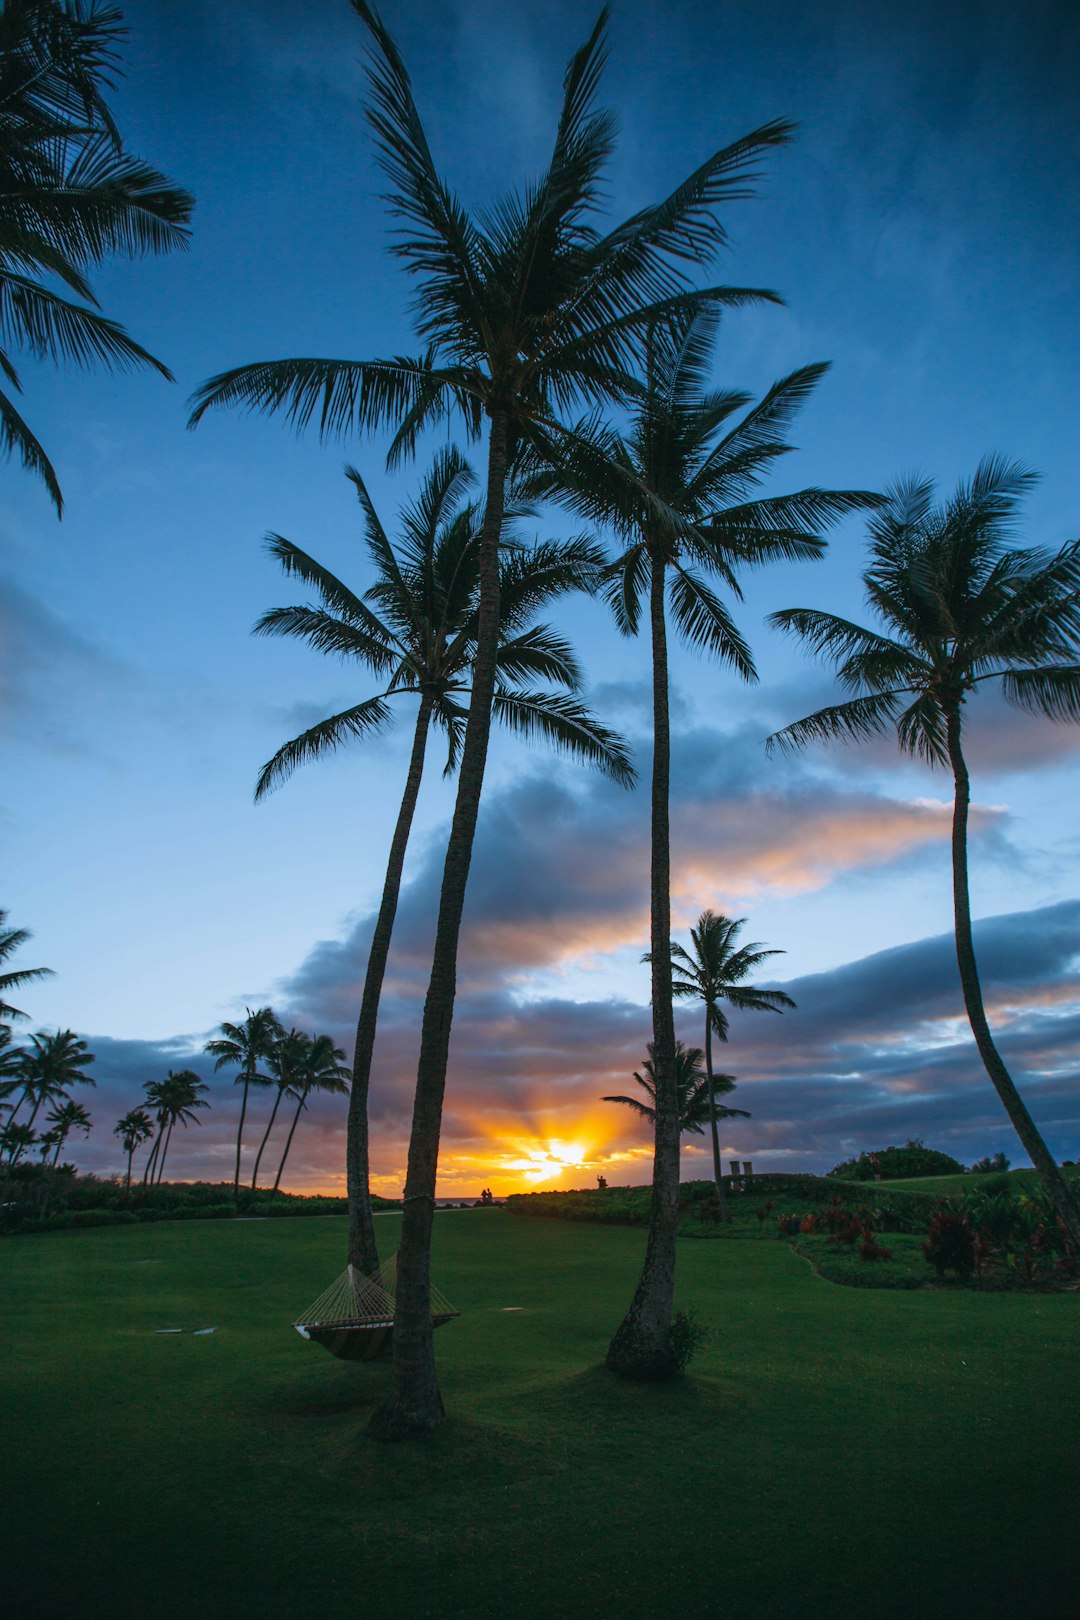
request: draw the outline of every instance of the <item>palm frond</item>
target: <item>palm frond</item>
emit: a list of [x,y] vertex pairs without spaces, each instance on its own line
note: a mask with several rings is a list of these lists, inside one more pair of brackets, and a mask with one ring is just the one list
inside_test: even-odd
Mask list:
[[502,685],[496,689],[492,714],[510,729],[527,740],[542,739],[583,762],[593,765],[612,780],[627,788],[634,786],[636,776],[628,745],[619,734],[605,727],[576,699],[559,694],[513,689]]
[[254,797],[257,802],[288,777],[303,763],[336,751],[347,740],[366,737],[382,729],[392,721],[392,713],[382,696],[377,696],[320,722],[281,747],[263,767],[257,781]]
[[317,413],[321,438],[376,430],[396,422],[412,406],[429,371],[423,360],[401,356],[390,360],[361,362],[306,358],[254,363],[229,370],[207,380],[193,393],[188,426],[194,428],[210,408],[238,405],[242,410],[282,414],[297,431],[305,429]]
[[6,394],[0,391],[0,451],[7,456],[17,453],[26,469],[40,477],[47,489],[59,516],[63,513],[63,498],[54,469],[40,443]]
[[0,274],[0,329],[6,339],[25,346],[38,358],[62,359],[83,367],[97,362],[121,369],[141,363],[152,367],[169,380],[174,380],[169,369],[128,336],[117,323],[86,307],[75,305],[25,277],[10,273]]
[[859,742],[886,733],[900,710],[903,692],[890,691],[847,700],[841,704],[826,707],[770,735],[766,740],[766,751],[770,753],[777,748],[787,751],[802,747],[812,741]]
[[1036,669],[1013,669],[1003,672],[1000,678],[1003,694],[1010,703],[1028,711],[1042,714],[1055,721],[1080,721],[1080,664]]
[[708,651],[733,667],[748,683],[757,680],[757,673],[749,646],[736,627],[726,606],[699,577],[679,564],[674,564],[670,574],[669,595],[673,619],[683,636],[693,645]]

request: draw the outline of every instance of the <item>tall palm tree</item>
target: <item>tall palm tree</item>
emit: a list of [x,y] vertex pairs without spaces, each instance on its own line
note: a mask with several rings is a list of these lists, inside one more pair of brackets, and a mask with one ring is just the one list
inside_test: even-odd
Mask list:
[[71,1099],[56,1105],[46,1116],[55,1149],[52,1162],[54,1168],[68,1137],[74,1129],[81,1131],[88,1136],[92,1126],[92,1121],[85,1106]]
[[[703,1049],[684,1046],[681,1040],[676,1039],[675,1064],[679,1133],[703,1134],[704,1124],[717,1117],[751,1117],[747,1112],[716,1104],[716,1095],[729,1093],[736,1084],[734,1076],[708,1072],[702,1067]],[[657,1107],[656,1075],[652,1044],[647,1047],[649,1055],[643,1064],[644,1073],[634,1072],[633,1077],[649,1098],[647,1103],[637,1097],[624,1095],[610,1095],[600,1099],[627,1106],[655,1126]]]
[[216,1058],[215,1072],[227,1065],[235,1065],[240,1071],[233,1083],[243,1085],[241,1114],[238,1127],[234,1179],[234,1201],[238,1199],[242,1139],[250,1086],[272,1084],[272,1078],[259,1072],[259,1064],[270,1058],[276,1043],[284,1032],[270,1006],[253,1011],[249,1007],[245,1009],[247,1016],[242,1024],[222,1022],[220,1036],[206,1043],[205,1053]]
[[745,394],[709,388],[718,311],[709,306],[679,311],[647,328],[644,369],[625,434],[596,421],[586,424],[527,483],[534,492],[552,494],[571,510],[614,531],[620,551],[609,572],[607,596],[621,632],[636,635],[646,614],[651,643],[653,754],[651,793],[650,940],[652,1023],[658,1098],[652,1203],[645,1260],[638,1288],[608,1350],[607,1366],[621,1376],[666,1376],[674,1291],[679,1188],[679,1140],[674,1072],[675,1041],[670,943],[670,740],[667,614],[689,644],[723,661],[747,682],[757,679],[753,658],[725,603],[706,580],[710,574],[736,599],[740,598],[739,571],[780,559],[817,559],[826,547],[821,532],[844,514],[876,500],[864,492],[807,489],[765,499],[754,495],[777,458],[786,453],[789,424],[828,367],[807,366],[778,381],[756,405]]
[[425,353],[371,362],[299,359],[250,364],[210,379],[195,395],[193,425],[210,406],[234,404],[284,414],[300,430],[316,416],[324,435],[394,426],[390,460],[412,451],[422,432],[457,411],[473,439],[487,426],[487,464],[474,673],[453,818],[445,859],[431,975],[423,1017],[397,1279],[394,1393],[372,1418],[371,1433],[390,1439],[436,1427],[445,1417],[434,1364],[429,1275],[436,1170],[456,981],[458,940],[487,755],[499,642],[499,558],[508,471],[526,443],[540,453],[565,431],[559,419],[577,400],[592,408],[626,395],[631,365],[649,319],[704,299],[734,305],[775,295],[744,289],[692,289],[688,272],[712,258],[727,239],[715,213],[720,204],[747,193],[759,154],[789,139],[791,125],[775,121],[710,156],[667,197],[604,234],[595,227],[605,168],[614,146],[614,121],[593,107],[605,56],[606,9],[569,65],[552,156],[546,172],[521,193],[507,193],[481,216],[471,217],[435,167],[404,63],[376,10],[364,0],[352,0],[371,38],[369,122],[390,187],[388,206],[401,223],[392,250],[415,281],[415,326]]
[[154,1122],[144,1108],[137,1108],[122,1116],[112,1132],[119,1137],[127,1155],[125,1189],[130,1189],[133,1151],[143,1142],[150,1139],[154,1133]]
[[277,1039],[267,1060],[268,1066],[276,1092],[272,1110],[256,1157],[251,1186],[253,1190],[257,1187],[261,1160],[271,1134],[283,1097],[301,1083],[310,1042],[309,1037],[294,1027]]
[[296,1099],[297,1104],[272,1191],[278,1190],[297,1125],[308,1098],[313,1091],[331,1094],[349,1094],[348,1077],[351,1071],[345,1063],[345,1052],[335,1047],[330,1035],[321,1035],[308,1040],[304,1059],[299,1073],[289,1087],[290,1094]]
[[32,1127],[42,1104],[68,1098],[68,1089],[75,1084],[95,1085],[95,1080],[84,1071],[96,1061],[85,1042],[70,1030],[61,1030],[53,1034],[40,1032],[30,1037],[30,1045],[20,1054],[19,1073],[23,1089],[9,1119],[9,1124],[24,1102],[33,1104],[28,1124]]
[[211,1106],[198,1094],[208,1089],[206,1085],[194,1071],[187,1069],[175,1072],[169,1069],[166,1080],[159,1082],[148,1082],[144,1087],[148,1102],[155,1111],[158,1125],[158,1132],[143,1181],[150,1179],[152,1184],[161,1184],[169,1145],[174,1126],[179,1122],[185,1129],[189,1123],[200,1123],[196,1111]]
[[852,696],[786,727],[769,738],[769,747],[798,748],[813,740],[859,741],[895,730],[900,749],[953,773],[954,801],[951,844],[956,953],[965,1008],[983,1065],[1071,1238],[1080,1248],[1080,1210],[1035,1124],[993,1040],[984,1007],[971,928],[967,847],[970,781],[962,744],[964,708],[977,689],[991,682],[1011,705],[1058,720],[1080,720],[1080,540],[1055,552],[1010,547],[1020,501],[1035,480],[1032,472],[991,455],[945,505],[934,505],[932,483],[914,479],[897,485],[870,525],[872,563],[863,575],[868,601],[886,629],[868,630],[824,610],[790,609],[771,615],[772,623],[803,638],[813,651],[835,664],[840,684]]
[[[763,948],[758,942],[737,947],[736,940],[747,919],[732,919],[705,909],[690,932],[691,946],[689,951],[674,941],[671,946],[673,996],[682,999],[691,998],[705,1002],[705,1059],[710,1095],[713,1087],[712,1033],[727,1042],[729,1022],[720,1004],[725,1001],[734,1008],[780,1012],[797,1004],[784,992],[764,989],[745,982],[765,959],[783,951]],[[716,1191],[722,1219],[729,1219],[722,1179],[719,1138],[714,1110],[711,1122],[711,1140]]]
[[[0,1027],[11,1019],[26,1017],[25,1013],[10,1005],[5,999],[8,992],[24,984],[52,975],[53,970],[46,968],[35,968],[9,971],[0,973]],[[28,930],[6,927],[7,911],[0,909],[0,963],[4,962],[32,936]]]
[[[9,339],[35,356],[84,366],[98,362],[115,369],[147,364],[172,381],[169,370],[99,311],[85,272],[113,254],[161,253],[186,246],[193,199],[144,162],[126,151],[104,96],[118,72],[116,46],[126,33],[117,7],[79,0],[6,0],[0,13],[0,294],[4,310],[4,348],[0,349],[0,372],[15,392],[22,387],[7,350]],[[24,466],[43,479],[59,514],[63,503],[56,475],[46,453],[7,393],[0,392],[0,451],[19,454]],[[56,281],[82,302],[63,298],[47,284]]]
[[[257,800],[302,762],[331,752],[348,739],[375,734],[393,721],[390,699],[418,697],[410,761],[389,854],[381,901],[369,951],[357,1026],[348,1125],[349,1263],[370,1276],[379,1265],[369,1187],[368,1093],[379,1006],[409,836],[422,779],[430,725],[443,729],[449,741],[448,772],[460,755],[476,639],[480,513],[462,498],[473,479],[468,465],[454,449],[439,453],[422,483],[418,498],[400,513],[400,547],[392,546],[359,473],[349,468],[362,508],[367,556],[375,570],[375,583],[360,597],[291,542],[273,535],[269,547],[286,571],[315,588],[320,604],[278,609],[262,617],[255,630],[298,637],[318,649],[359,662],[385,683],[381,692],[313,726],[282,747],[264,767],[255,791]],[[593,763],[627,786],[634,779],[624,744],[590,716],[574,695],[580,686],[578,665],[568,644],[548,627],[531,622],[541,606],[564,591],[592,586],[601,554],[582,540],[512,550],[500,563],[500,631],[494,715],[524,734],[534,733]],[[538,680],[563,686],[557,695],[535,685]]]

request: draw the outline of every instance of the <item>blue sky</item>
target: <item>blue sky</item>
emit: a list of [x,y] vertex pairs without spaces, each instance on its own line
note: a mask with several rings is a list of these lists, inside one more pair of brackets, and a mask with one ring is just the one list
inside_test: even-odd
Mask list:
[[[407,284],[386,253],[388,224],[362,115],[364,31],[345,0],[177,6],[146,0],[128,5],[127,75],[114,106],[129,144],[197,196],[191,251],[162,260],[107,265],[94,281],[105,310],[172,367],[178,382],[24,367],[27,417],[52,454],[68,504],[59,524],[41,487],[7,464],[0,526],[3,905],[36,936],[20,960],[57,970],[22,998],[35,1027],[74,1026],[98,1052],[95,1130],[79,1162],[115,1169],[112,1121],[225,1019],[270,999],[286,1019],[333,1032],[347,1047],[410,729],[302,772],[258,808],[250,800],[257,769],[284,739],[369,689],[305,648],[248,637],[261,611],[300,598],[260,549],[268,529],[291,537],[359,587],[367,581],[345,460],[360,465],[388,522],[423,468],[385,475],[380,443],[297,440],[280,422],[218,413],[186,433],[186,396],[209,374],[244,361],[305,354],[360,358],[410,349]],[[774,116],[797,120],[797,140],[770,161],[758,198],[731,206],[723,280],[778,289],[787,307],[732,313],[717,345],[717,382],[754,391],[808,361],[832,361],[774,486],[881,487],[917,469],[948,489],[996,450],[1043,474],[1026,508],[1024,540],[1054,548],[1080,531],[1076,470],[1077,75],[1080,19],[1070,5],[636,4],[617,7],[601,101],[617,109],[622,130],[609,193],[613,220],[665,192],[710,151]],[[761,623],[773,608],[812,604],[860,614],[861,527],[837,530],[827,562],[773,569],[750,581],[739,617],[763,676],[752,690],[682,649],[675,654],[674,908],[678,930],[706,906],[749,918],[746,936],[787,951],[771,963],[799,1012],[737,1021],[725,1059],[754,1118],[733,1129],[728,1149],[763,1165],[824,1168],[853,1151],[918,1134],[966,1159],[1000,1148],[1020,1159],[963,1027],[951,959],[946,780],[879,748],[765,760],[763,736],[829,697],[828,679]],[[494,754],[467,925],[440,1191],[471,1190],[553,1140],[582,1147],[577,1178],[645,1179],[648,1141],[597,1097],[624,1086],[647,1040],[647,801],[505,740]],[[1059,1155],[1080,1152],[1076,1071],[1079,729],[1046,726],[989,704],[972,714],[973,898],[990,1004],[1035,1113]],[[594,10],[569,3],[390,5],[436,159],[471,207],[539,169],[550,146],[564,62],[592,27]],[[398,1187],[440,849],[451,797],[436,773],[423,787],[372,1101],[384,1190]],[[581,601],[559,615],[582,649],[595,708],[632,738],[647,772],[646,644],[618,638],[598,605]],[[214,1174],[228,1163],[234,1098],[222,1077],[208,1123],[172,1149],[178,1175]],[[338,1178],[343,1119],[332,1109],[313,1118],[289,1159],[298,1189]]]

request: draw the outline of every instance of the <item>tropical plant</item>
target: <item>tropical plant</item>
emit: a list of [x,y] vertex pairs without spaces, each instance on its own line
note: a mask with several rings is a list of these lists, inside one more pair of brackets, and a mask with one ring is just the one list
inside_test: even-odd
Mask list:
[[352,0],[371,37],[369,121],[390,187],[389,206],[403,224],[392,249],[416,282],[416,326],[425,354],[372,362],[303,359],[251,364],[212,378],[195,394],[194,424],[210,406],[235,404],[284,414],[301,430],[316,414],[324,435],[394,426],[390,460],[412,451],[421,433],[457,410],[474,439],[488,425],[485,512],[480,547],[478,620],[472,691],[443,878],[431,975],[423,1018],[397,1278],[394,1393],[373,1416],[370,1432],[388,1439],[436,1427],[445,1416],[435,1370],[430,1305],[429,1269],[435,1183],[461,921],[484,773],[497,671],[499,562],[507,472],[526,444],[543,456],[566,431],[559,419],[577,400],[594,407],[629,393],[629,370],[651,319],[705,300],[733,305],[774,295],[745,289],[691,289],[688,271],[712,258],[726,239],[715,210],[732,197],[746,195],[758,154],[787,140],[791,125],[774,121],[707,159],[668,196],[603,235],[595,228],[604,168],[614,146],[614,121],[593,106],[605,55],[606,10],[566,71],[562,109],[549,168],[522,193],[509,193],[480,218],[471,217],[435,168],[402,58],[376,11],[363,0]]
[[158,1130],[143,1179],[153,1184],[162,1182],[167,1152],[174,1126],[178,1123],[185,1128],[191,1123],[200,1123],[196,1111],[210,1106],[199,1094],[209,1088],[194,1071],[187,1069],[175,1072],[170,1069],[165,1081],[145,1083],[144,1088],[149,1106],[155,1111]]
[[254,1011],[246,1007],[246,1017],[242,1025],[224,1021],[220,1027],[220,1037],[207,1041],[204,1051],[215,1058],[215,1072],[227,1065],[235,1065],[240,1071],[233,1083],[243,1085],[241,1113],[238,1127],[234,1179],[234,1200],[238,1200],[242,1141],[250,1087],[270,1085],[273,1078],[260,1072],[259,1064],[268,1060],[283,1032],[280,1022],[269,1006]]
[[[13,390],[21,391],[20,379],[7,351],[9,341],[26,349],[34,358],[123,369],[147,364],[172,381],[169,370],[99,311],[85,272],[114,254],[161,253],[186,246],[193,199],[140,159],[126,151],[104,96],[119,74],[116,46],[125,36],[120,9],[91,0],[7,0],[0,12],[0,283],[5,347],[0,350],[0,371]],[[43,479],[59,515],[63,502],[56,475],[46,453],[8,395],[0,391],[0,450],[18,453],[24,466]],[[56,281],[83,302],[72,302],[49,287]]]
[[16,1123],[9,1118],[0,1129],[0,1150],[7,1155],[7,1164],[9,1168],[15,1165],[25,1150],[37,1142],[39,1134],[27,1123]]
[[[751,1117],[745,1111],[717,1105],[716,1095],[729,1093],[735,1086],[734,1076],[707,1072],[702,1066],[703,1051],[695,1047],[684,1047],[682,1041],[676,1040],[675,1072],[678,1104],[679,1135],[687,1133],[702,1134],[711,1117]],[[650,1101],[627,1095],[608,1095],[601,1099],[629,1107],[655,1127],[656,1115],[656,1077],[653,1059],[653,1048],[651,1044],[647,1048],[649,1055],[643,1064],[644,1073],[635,1071],[633,1077]]]
[[[46,968],[35,968],[9,971],[0,973],[0,1029],[9,1020],[28,1016],[5,1001],[9,991],[52,974],[53,970]],[[29,930],[6,927],[7,911],[0,909],[0,965],[31,938]]]
[[344,1051],[335,1047],[331,1036],[323,1034],[307,1040],[303,1059],[298,1072],[288,1087],[290,1095],[296,1099],[297,1107],[290,1128],[272,1191],[278,1191],[297,1125],[312,1092],[331,1094],[348,1094],[350,1070],[346,1064]]
[[85,1106],[72,1100],[68,1100],[54,1106],[46,1117],[50,1129],[46,1134],[52,1137],[55,1150],[52,1162],[54,1168],[58,1161],[60,1153],[73,1129],[81,1131],[84,1135],[88,1135],[92,1127],[92,1121]]
[[[417,497],[400,515],[401,543],[394,549],[358,472],[349,469],[363,512],[366,553],[375,570],[375,583],[360,597],[293,543],[274,534],[268,545],[285,570],[315,588],[320,604],[276,609],[259,620],[256,631],[298,637],[321,651],[357,661],[386,683],[381,692],[314,725],[281,748],[264,767],[256,787],[256,800],[305,761],[334,751],[345,741],[378,733],[393,721],[392,698],[418,697],[410,760],[367,961],[356,1035],[347,1139],[349,1222],[348,1263],[370,1276],[379,1264],[370,1198],[368,1096],[378,1012],[408,841],[422,778],[429,728],[435,723],[448,738],[448,773],[460,757],[477,629],[477,591],[481,514],[462,500],[474,477],[462,457],[451,448],[437,455]],[[570,646],[548,627],[531,622],[541,607],[557,595],[592,584],[601,554],[584,542],[571,540],[515,549],[500,561],[500,624],[494,716],[526,736],[534,734],[592,763],[626,785],[634,779],[624,744],[592,718],[576,697],[581,676]],[[563,686],[564,693],[546,692],[537,681]]]
[[614,531],[620,553],[609,571],[606,593],[620,631],[634,636],[646,617],[651,643],[653,758],[651,793],[650,947],[653,1042],[658,1083],[653,1216],[641,1280],[607,1353],[608,1367],[629,1377],[648,1377],[665,1363],[674,1292],[679,1146],[673,1075],[675,1037],[670,942],[670,741],[667,613],[689,644],[723,661],[747,682],[757,679],[753,658],[725,603],[708,582],[710,575],[738,600],[740,570],[779,559],[817,559],[826,547],[821,533],[842,515],[876,500],[864,492],[805,489],[793,494],[762,498],[754,496],[776,459],[786,452],[790,422],[828,367],[807,366],[776,383],[756,405],[745,394],[708,387],[719,310],[708,304],[674,312],[647,326],[643,372],[625,434],[596,421],[583,423],[527,484],[534,492],[553,495],[571,510]]
[[135,1108],[120,1118],[112,1133],[119,1137],[127,1156],[125,1188],[130,1189],[133,1152],[144,1142],[154,1136],[154,1122],[144,1108]]
[[1010,546],[1021,499],[1035,481],[1032,472],[991,455],[945,505],[934,506],[931,482],[911,479],[893,488],[887,505],[870,520],[871,563],[863,576],[868,600],[886,631],[869,630],[823,610],[791,609],[770,616],[772,623],[799,636],[835,667],[847,700],[811,714],[770,737],[768,745],[794,749],[816,740],[862,741],[895,730],[900,749],[953,773],[954,805],[951,842],[956,953],[964,1002],[980,1058],[1032,1163],[1075,1243],[1080,1245],[1080,1210],[994,1043],[985,1012],[971,925],[967,843],[971,783],[962,744],[964,708],[977,689],[991,683],[1010,704],[1055,720],[1080,720],[1080,540],[1053,553]]
[[266,1061],[276,1093],[270,1116],[256,1156],[251,1186],[256,1189],[262,1157],[272,1132],[281,1103],[285,1095],[301,1084],[310,1038],[294,1027],[277,1038]]
[[[746,921],[705,910],[690,931],[691,947],[689,951],[676,942],[671,943],[672,991],[675,998],[701,1000],[705,1007],[705,1063],[710,1089],[713,1085],[712,1034],[727,1042],[729,1023],[720,1003],[741,1009],[781,1012],[796,1005],[785,992],[767,990],[744,982],[768,956],[784,953],[777,949],[767,949],[757,943],[736,947],[737,938]],[[718,1114],[714,1109],[710,1123],[716,1197],[722,1220],[729,1218],[723,1185],[717,1119],[733,1111]]]
[[29,1044],[19,1055],[19,1075],[23,1090],[11,1113],[9,1124],[24,1103],[33,1104],[28,1123],[32,1128],[42,1104],[63,1099],[68,1100],[68,1089],[75,1084],[95,1085],[95,1080],[84,1072],[96,1060],[82,1039],[69,1030],[61,1030],[52,1035],[41,1031],[30,1037]]

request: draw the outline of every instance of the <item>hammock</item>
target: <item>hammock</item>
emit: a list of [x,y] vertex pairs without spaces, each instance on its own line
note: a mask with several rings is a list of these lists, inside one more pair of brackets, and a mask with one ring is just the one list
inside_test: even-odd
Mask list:
[[[397,1260],[396,1253],[369,1278],[350,1265],[292,1325],[301,1336],[321,1345],[338,1359],[365,1360],[375,1358],[388,1342],[392,1334],[395,1305]],[[438,1327],[460,1314],[436,1288],[431,1287],[432,1326]]]

